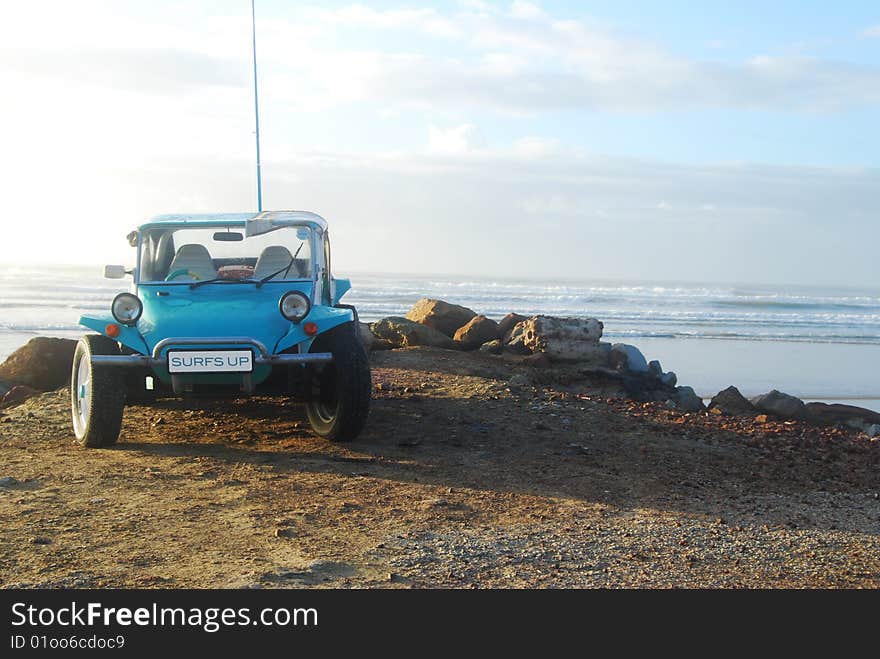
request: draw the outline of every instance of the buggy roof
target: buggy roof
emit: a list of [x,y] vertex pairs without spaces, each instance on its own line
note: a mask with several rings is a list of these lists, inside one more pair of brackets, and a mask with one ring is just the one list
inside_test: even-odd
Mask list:
[[327,221],[319,215],[306,211],[264,211],[260,213],[222,213],[200,214],[173,214],[156,216],[139,227],[140,229],[167,226],[202,226],[207,227],[221,225],[231,225],[247,226],[251,223],[269,224],[277,228],[285,225],[308,224],[324,232],[327,228]]

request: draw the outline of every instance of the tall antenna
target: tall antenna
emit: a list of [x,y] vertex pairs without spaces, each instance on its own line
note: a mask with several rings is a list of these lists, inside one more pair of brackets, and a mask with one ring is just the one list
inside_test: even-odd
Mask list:
[[255,10],[254,6],[255,0],[251,0],[252,18],[253,60],[254,84],[255,127],[256,141],[256,164],[258,212],[262,212],[261,168],[260,146],[259,107],[258,99],[257,70],[256,45],[255,14]]

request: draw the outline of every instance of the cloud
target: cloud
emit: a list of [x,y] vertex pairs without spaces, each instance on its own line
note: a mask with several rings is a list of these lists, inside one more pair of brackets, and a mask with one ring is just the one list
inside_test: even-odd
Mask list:
[[862,37],[867,38],[880,38],[880,24],[879,24],[868,27],[861,34]]
[[441,129],[433,125],[429,127],[428,148],[428,153],[448,155],[462,155],[472,151],[483,143],[475,126],[471,124],[463,124],[449,129]]

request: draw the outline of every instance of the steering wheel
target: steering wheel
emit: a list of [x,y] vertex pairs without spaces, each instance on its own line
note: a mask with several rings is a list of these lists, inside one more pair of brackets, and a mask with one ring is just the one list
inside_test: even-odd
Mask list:
[[182,275],[187,275],[195,280],[200,280],[201,278],[198,274],[194,273],[184,267],[183,269],[179,269],[172,272],[166,277],[165,281],[170,281]]

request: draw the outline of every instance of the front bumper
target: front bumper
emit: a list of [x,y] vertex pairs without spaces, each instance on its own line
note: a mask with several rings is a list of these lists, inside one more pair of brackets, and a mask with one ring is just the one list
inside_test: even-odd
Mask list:
[[244,337],[227,337],[177,338],[171,337],[158,342],[154,348],[151,356],[141,355],[92,355],[93,364],[127,367],[151,367],[165,364],[165,358],[160,355],[167,348],[182,346],[197,346],[220,345],[233,347],[246,346],[256,348],[254,364],[271,365],[313,363],[324,363],[333,361],[333,353],[275,354],[271,354],[263,343],[255,339]]
[[[166,366],[166,358],[162,354],[163,350],[174,347],[187,346],[211,346],[250,347],[255,349],[254,364],[270,366],[296,364],[325,363],[333,361],[333,353],[274,354],[270,354],[264,343],[249,337],[169,337],[158,342],[154,347],[151,355],[93,355],[91,361],[95,365],[122,367],[143,367],[150,368]],[[176,374],[171,376],[173,390],[178,394],[184,390],[183,380]],[[242,373],[242,388],[248,392],[253,391],[253,385],[250,373]]]

